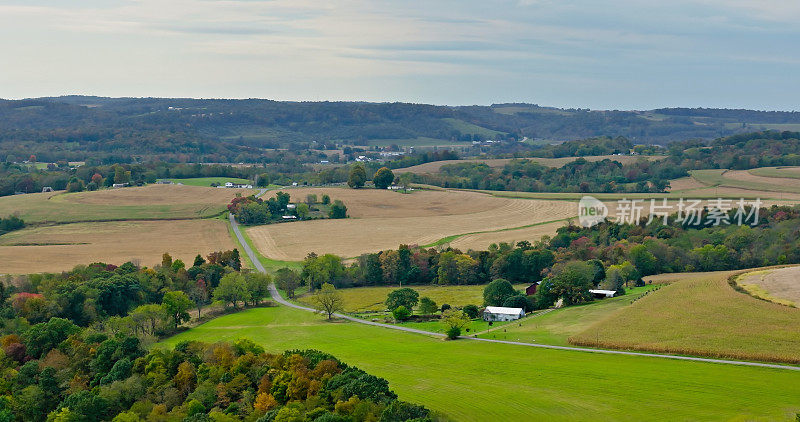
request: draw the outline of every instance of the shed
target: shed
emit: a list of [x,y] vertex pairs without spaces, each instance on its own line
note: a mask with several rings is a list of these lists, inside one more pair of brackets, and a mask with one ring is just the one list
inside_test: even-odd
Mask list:
[[45,192],[52,192],[55,190],[50,186],[44,186],[42,190],[43,194]]
[[535,282],[527,287],[526,286],[525,293],[527,296],[531,296],[535,294],[540,283],[539,282]]
[[486,321],[509,321],[516,320],[525,316],[525,311],[521,308],[498,307],[488,306],[483,310],[483,319]]
[[616,291],[609,290],[595,289],[590,289],[589,292],[596,298],[608,298],[613,297],[616,295]]

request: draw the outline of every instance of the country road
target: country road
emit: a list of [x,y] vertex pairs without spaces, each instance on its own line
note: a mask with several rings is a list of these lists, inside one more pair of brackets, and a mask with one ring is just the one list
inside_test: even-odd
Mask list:
[[[776,364],[718,359],[697,357],[648,353],[617,350],[551,345],[526,343],[500,340],[461,336],[460,339],[493,343],[511,344],[512,345],[580,352],[634,356],[669,359],[709,363],[748,366],[800,371],[800,366],[793,366]],[[337,317],[358,323],[402,331],[444,338],[444,334],[415,329],[406,327],[369,321],[342,314],[336,313]],[[229,214],[230,222],[235,235],[258,272],[266,273],[265,269],[250,246],[245,240],[241,232],[233,214]],[[282,305],[310,312],[318,312],[314,309],[292,303],[282,297],[273,283],[269,287],[271,298]]]

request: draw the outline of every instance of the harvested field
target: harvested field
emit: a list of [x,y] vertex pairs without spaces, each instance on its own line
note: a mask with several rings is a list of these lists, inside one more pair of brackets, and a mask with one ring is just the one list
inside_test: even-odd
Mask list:
[[755,296],[778,303],[787,305],[796,306],[800,303],[800,267],[790,267],[770,270],[760,271],[744,274],[737,278],[737,284],[746,289],[750,293]]
[[422,245],[430,244],[448,236],[485,231],[493,231],[564,219],[576,215],[578,209],[574,203],[563,201],[536,201],[493,197],[472,192],[454,191],[421,191],[410,194],[373,190],[351,190],[331,188],[327,189],[300,189],[291,191],[293,196],[310,192],[327,193],[334,199],[343,199],[353,217],[345,220],[317,220],[260,226],[247,229],[248,234],[259,251],[269,258],[283,260],[302,260],[309,252],[332,253],[345,257],[353,257],[363,253],[396,248],[399,244]]
[[685,177],[677,179],[670,180],[670,192],[675,192],[700,189],[707,188],[708,186],[691,177]]
[[[718,186],[722,188],[748,190],[752,192],[757,192],[764,197],[774,197],[788,194],[800,194],[800,184],[795,180],[758,176],[744,170],[731,170],[712,169],[708,170],[695,170],[691,172],[693,178],[702,183],[712,186]],[[798,195],[790,195],[795,198]]]
[[504,242],[514,244],[520,241],[526,240],[532,243],[546,235],[552,236],[556,231],[556,229],[567,224],[564,220],[559,222],[548,223],[520,229],[499,231],[494,232],[470,234],[459,237],[449,242],[451,247],[460,249],[464,251],[471,249],[476,250],[486,250],[490,244]]
[[800,363],[800,310],[758,299],[735,290],[728,283],[729,277],[742,272],[725,271],[706,273],[689,273],[665,276],[674,282],[640,299],[636,302],[570,338],[571,343],[579,345],[697,355],[741,359]]
[[[338,199],[342,200],[348,208],[348,215],[353,218],[400,217],[417,216],[415,217],[468,214],[499,206],[502,202],[488,195],[474,192],[448,192],[441,190],[417,190],[407,194],[387,190],[371,189],[325,188],[297,188],[281,190],[289,193],[293,202],[303,202],[308,194],[316,194],[319,201],[324,193],[329,195],[332,201]],[[274,192],[269,192],[263,198],[274,196]]]
[[58,192],[17,195],[0,198],[0,215],[19,214],[27,223],[54,222],[60,223],[65,222],[186,218],[203,218],[223,212],[228,202],[239,192],[253,192],[247,190],[210,188],[190,186],[162,185],[149,185],[142,187],[134,187],[118,189],[108,189],[92,192],[68,193]]
[[[475,163],[482,162],[493,168],[501,168],[512,159],[469,159],[465,160],[453,160],[435,161],[405,168],[392,170],[397,174],[409,172],[417,174],[430,173],[438,173],[443,165],[463,163]],[[592,156],[582,157],[588,161],[600,161],[607,159],[618,161],[624,164],[634,162],[642,158],[654,160],[664,158],[660,156],[627,156],[606,155],[604,156]],[[529,157],[525,159],[537,162],[548,167],[560,167],[581,157],[544,158]]]
[[230,249],[234,247],[225,222],[221,220],[180,220],[176,221],[137,221],[78,223],[28,228],[3,235],[0,239],[0,273],[14,273],[56,272],[70,269],[78,264],[87,264],[99,261],[118,265],[130,260],[138,260],[141,264],[150,266],[161,262],[161,254],[167,252],[189,264],[198,253],[205,255],[213,251]]

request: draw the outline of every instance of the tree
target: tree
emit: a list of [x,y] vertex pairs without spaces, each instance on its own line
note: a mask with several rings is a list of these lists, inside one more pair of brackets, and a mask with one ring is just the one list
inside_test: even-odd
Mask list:
[[347,217],[347,208],[341,200],[335,200],[329,211],[329,217],[333,219],[341,219]]
[[556,273],[550,277],[552,284],[550,291],[555,295],[563,299],[565,304],[570,305],[586,302],[591,300],[591,295],[588,290],[592,288],[595,269],[593,265],[586,262],[576,261],[571,261],[559,269],[553,269]]
[[251,272],[244,275],[250,301],[255,306],[263,299],[269,296],[269,286],[273,280],[270,275],[257,272]]
[[413,174],[409,172],[405,172],[407,173],[402,173],[398,178],[398,180],[399,184],[403,187],[404,193],[408,188],[412,182],[413,176]]
[[351,170],[347,182],[349,187],[356,189],[361,188],[365,185],[367,178],[366,171],[364,165],[359,163],[354,165]]
[[103,179],[102,175],[98,173],[94,173],[94,174],[91,178],[91,182],[94,182],[97,186],[101,186],[103,183]]
[[169,315],[173,322],[175,328],[183,322],[189,320],[191,315],[187,312],[195,303],[182,291],[171,291],[163,295],[162,304],[166,313]]
[[215,300],[219,300],[225,303],[231,303],[235,309],[238,301],[246,302],[250,298],[246,282],[243,276],[237,273],[232,272],[222,277],[218,286],[213,292],[213,297]]
[[505,299],[502,305],[503,307],[518,308],[522,308],[526,312],[533,310],[533,305],[526,296],[521,294],[516,294],[518,295],[511,296]]
[[411,315],[411,311],[407,308],[404,306],[399,306],[392,311],[393,316],[396,321],[404,321],[408,319]]
[[281,268],[276,271],[275,278],[275,283],[279,289],[284,290],[289,298],[293,298],[295,289],[297,289],[301,284],[301,279],[298,272],[289,268]]
[[658,262],[656,258],[652,253],[648,251],[645,245],[640,244],[632,247],[629,252],[629,257],[631,262],[636,268],[641,276],[645,276],[655,274],[658,272]]
[[83,191],[85,187],[83,181],[74,176],[69,180],[66,189],[67,192],[79,192]]
[[413,309],[413,307],[417,305],[419,297],[419,293],[411,288],[400,288],[389,293],[385,302],[388,309],[392,311],[402,305],[408,309]]
[[485,306],[503,306],[503,302],[509,297],[519,294],[514,289],[510,282],[504,279],[496,279],[486,286],[483,293]]
[[422,297],[419,301],[419,310],[421,314],[428,315],[436,313],[438,310],[438,306],[435,301],[428,297]]
[[321,198],[322,198],[322,203],[323,205],[327,205],[330,204],[331,200],[329,195],[325,194],[323,194]]
[[318,198],[316,194],[308,194],[306,197],[306,204],[310,206],[314,205],[318,202]]
[[301,203],[296,206],[296,211],[297,215],[300,219],[304,219],[308,217],[310,210],[309,205],[304,203]]
[[343,300],[340,294],[331,283],[324,283],[322,286],[312,298],[318,312],[327,314],[328,320],[332,319],[333,314],[343,310]]
[[29,328],[23,335],[23,339],[29,355],[37,359],[42,356],[65,340],[71,335],[80,331],[80,328],[68,320],[60,318],[51,318],[48,322],[36,324]]
[[463,311],[451,309],[444,312],[440,321],[447,327],[447,337],[452,340],[457,338],[461,334],[461,330],[470,323],[470,319]]
[[377,189],[385,189],[393,183],[394,179],[394,175],[390,169],[386,167],[382,167],[375,172],[373,179],[373,183]]
[[469,318],[474,319],[478,317],[480,313],[478,306],[473,304],[469,304],[463,307],[464,314],[465,312]]

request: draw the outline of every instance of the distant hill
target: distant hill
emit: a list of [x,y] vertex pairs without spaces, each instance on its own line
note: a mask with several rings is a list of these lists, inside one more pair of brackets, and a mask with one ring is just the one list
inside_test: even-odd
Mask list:
[[467,145],[476,140],[497,139],[538,140],[543,143],[601,136],[623,136],[635,143],[665,143],[688,139],[708,139],[765,129],[800,130],[800,113],[739,110],[674,108],[645,111],[594,111],[586,109],[561,109],[528,104],[503,104],[455,107],[400,103],[332,102],[283,102],[257,99],[239,100],[211,99],[115,98],[81,96],[66,96],[20,100],[0,100],[0,160],[9,155],[20,157],[35,153],[40,161],[81,160],[89,155],[101,161],[126,161],[125,157],[137,156],[175,161],[253,161],[265,149],[279,148],[302,149],[312,147],[324,149],[338,143],[357,145]]

